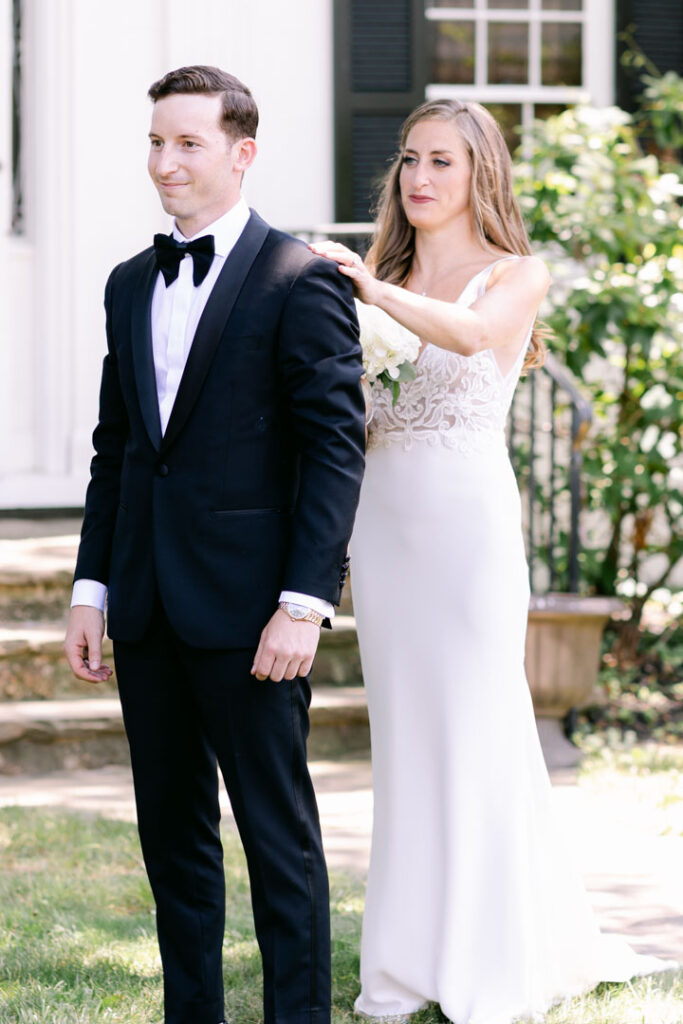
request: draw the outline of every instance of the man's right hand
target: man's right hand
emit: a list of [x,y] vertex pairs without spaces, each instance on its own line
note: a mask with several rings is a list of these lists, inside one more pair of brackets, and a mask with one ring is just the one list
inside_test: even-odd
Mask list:
[[104,631],[104,615],[98,608],[84,605],[76,605],[72,607],[64,644],[64,651],[72,671],[77,678],[95,684],[106,681],[111,677],[113,669],[101,664],[102,642]]

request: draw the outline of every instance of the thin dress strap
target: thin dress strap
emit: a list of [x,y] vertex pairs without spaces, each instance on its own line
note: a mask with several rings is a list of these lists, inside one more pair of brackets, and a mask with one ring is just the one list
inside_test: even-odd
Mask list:
[[479,298],[484,294],[489,277],[492,270],[496,266],[501,262],[512,260],[517,260],[523,258],[518,255],[512,254],[496,260],[487,267],[480,271],[478,276],[481,278],[478,285],[478,293],[477,297]]

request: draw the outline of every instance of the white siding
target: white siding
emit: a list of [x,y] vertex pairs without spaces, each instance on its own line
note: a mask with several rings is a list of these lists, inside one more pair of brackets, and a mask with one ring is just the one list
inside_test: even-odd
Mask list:
[[[115,264],[150,243],[153,232],[170,228],[146,173],[147,135],[151,108],[145,94],[150,83],[171,68],[190,63],[216,64],[238,75],[252,88],[260,108],[259,157],[245,184],[247,200],[278,226],[333,220],[332,55],[332,0],[193,0],[118,0],[114,5],[96,0],[26,0],[25,53],[25,93],[26,237],[9,238],[9,109],[0,114],[0,508],[75,505],[82,503],[91,449],[90,437],[96,414],[100,365],[104,350],[102,296],[107,274]],[[8,103],[10,75],[10,0],[0,0],[0,68],[2,105]]]

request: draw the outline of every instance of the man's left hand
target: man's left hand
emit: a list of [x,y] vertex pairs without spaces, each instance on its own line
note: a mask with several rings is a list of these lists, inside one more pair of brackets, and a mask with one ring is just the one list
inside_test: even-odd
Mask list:
[[262,632],[251,673],[260,681],[269,678],[274,681],[291,680],[298,676],[306,676],[310,672],[320,636],[320,627],[314,623],[306,621],[292,621],[284,611],[278,609],[269,621]]

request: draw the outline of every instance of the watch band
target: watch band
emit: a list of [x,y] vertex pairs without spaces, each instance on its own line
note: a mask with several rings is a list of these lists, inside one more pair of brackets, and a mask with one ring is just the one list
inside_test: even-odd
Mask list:
[[299,622],[307,621],[311,622],[320,627],[323,623],[324,617],[322,614],[316,611],[294,603],[285,601],[280,601],[278,607],[287,614],[292,621]]

